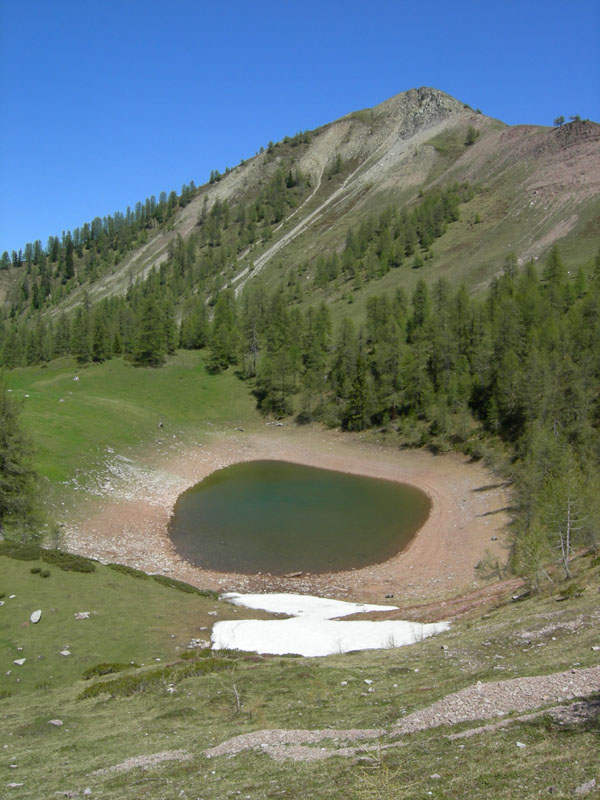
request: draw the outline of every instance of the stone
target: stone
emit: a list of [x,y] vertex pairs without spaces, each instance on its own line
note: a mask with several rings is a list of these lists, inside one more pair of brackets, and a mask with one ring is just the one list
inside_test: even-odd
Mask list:
[[579,786],[575,789],[575,794],[580,795],[584,795],[589,793],[595,789],[596,785],[596,779],[591,779],[591,780]]
[[522,749],[526,748],[526,744],[519,741],[517,741],[516,744],[517,747],[521,749]]
[[89,619],[90,615],[90,612],[85,611],[87,612],[78,612],[74,614],[74,616],[76,620],[80,620]]
[[61,650],[60,653],[61,655],[66,656],[70,656],[72,652],[65,648],[66,649]]
[[14,660],[14,664],[21,666],[26,662],[26,658],[21,658]]
[[54,726],[59,727],[63,725],[63,721],[59,719],[53,719],[48,721],[48,724],[50,724]]
[[38,623],[41,617],[42,613],[42,611],[38,609],[38,610],[34,611],[30,616],[30,622],[34,624]]

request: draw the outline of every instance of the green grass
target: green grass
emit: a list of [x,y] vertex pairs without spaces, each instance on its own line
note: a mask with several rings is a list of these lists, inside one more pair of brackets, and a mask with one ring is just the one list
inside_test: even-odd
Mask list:
[[[217,610],[218,619],[235,619],[250,615],[218,600],[215,596],[184,592],[151,579],[141,580],[97,563],[93,573],[66,572],[44,561],[23,561],[0,554],[0,594],[4,594],[4,605],[0,607],[0,672],[3,688],[18,696],[29,692],[44,691],[70,684],[82,678],[84,672],[99,664],[136,662],[148,666],[178,658],[192,638],[208,640],[210,628],[216,619],[207,612]],[[49,569],[51,575],[45,579],[30,570],[36,566]],[[42,618],[36,625],[29,622],[31,612],[42,609]],[[89,619],[76,620],[75,613],[89,611]],[[14,665],[14,659],[27,658],[23,666]],[[70,657],[59,654],[66,647],[71,653]]]
[[4,380],[16,397],[24,399],[23,422],[36,448],[35,465],[40,473],[54,483],[66,481],[79,471],[85,472],[100,462],[109,446],[122,451],[145,448],[159,440],[188,442],[200,438],[215,429],[249,425],[258,419],[247,386],[237,379],[232,370],[222,375],[208,376],[199,352],[179,351],[164,368],[156,369],[134,367],[122,359],[113,359],[104,363],[80,367],[71,359],[58,359],[43,367],[20,368],[4,373]]
[[[208,760],[202,751],[237,734],[269,728],[388,728],[406,714],[473,683],[598,665],[598,595],[600,566],[587,556],[574,562],[577,584],[584,589],[582,596],[557,603],[558,593],[505,604],[488,613],[455,623],[448,633],[399,650],[372,651],[314,659],[270,657],[199,652],[183,660],[179,649],[198,626],[215,620],[206,613],[217,607],[220,619],[236,614],[223,603],[189,595],[100,566],[90,575],[54,571],[48,582],[29,574],[30,563],[0,557],[2,589],[18,595],[0,608],[0,674],[11,673],[3,683],[13,694],[0,700],[4,753],[0,766],[0,787],[14,781],[25,785],[11,790],[11,797],[34,798],[60,791],[82,792],[89,785],[93,795],[128,800],[184,797],[217,800],[228,797],[275,798],[315,797],[333,800],[389,798],[492,798],[515,800],[544,796],[571,797],[576,787],[598,776],[596,758],[600,730],[597,723],[561,726],[544,717],[462,740],[447,740],[448,727],[405,736],[399,748],[375,750],[368,765],[340,757],[308,763],[276,762],[258,750]],[[94,775],[95,770],[115,765],[133,756],[182,749],[191,757],[183,762],[168,761],[152,769]],[[99,612],[87,620],[75,622],[71,612],[81,609],[82,596],[88,609]],[[133,660],[145,666],[101,675],[107,664],[127,665]],[[24,625],[33,607],[43,607],[44,613],[38,625]],[[16,644],[29,659],[22,668],[11,664]],[[69,643],[72,656],[58,656],[57,647]],[[96,665],[96,676],[84,681],[83,673]],[[452,727],[452,732],[479,725],[472,723]],[[65,724],[56,728],[47,721],[59,718]],[[372,680],[373,694],[366,691],[365,679]],[[91,697],[80,699],[89,686]]]

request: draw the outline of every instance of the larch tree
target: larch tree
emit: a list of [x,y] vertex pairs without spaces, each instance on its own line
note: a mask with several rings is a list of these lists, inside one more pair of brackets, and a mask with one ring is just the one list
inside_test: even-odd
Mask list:
[[31,445],[23,431],[20,422],[20,407],[3,384],[0,384],[0,540],[4,539],[6,527],[20,529],[22,541],[28,537],[28,524],[32,522],[36,484],[36,474],[31,465]]

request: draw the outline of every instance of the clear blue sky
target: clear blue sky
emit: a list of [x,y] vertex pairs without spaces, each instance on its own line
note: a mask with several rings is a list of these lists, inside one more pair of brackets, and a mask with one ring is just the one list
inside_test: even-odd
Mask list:
[[71,229],[91,220],[194,180],[198,186],[207,180],[211,170],[233,166],[269,142],[330,121],[359,108],[370,107],[401,91],[420,86],[436,87],[506,123],[551,124],[555,116],[577,114],[600,122],[599,54],[600,50],[600,4],[591,0],[421,0],[352,0],[224,2],[189,0],[0,0],[0,252]]

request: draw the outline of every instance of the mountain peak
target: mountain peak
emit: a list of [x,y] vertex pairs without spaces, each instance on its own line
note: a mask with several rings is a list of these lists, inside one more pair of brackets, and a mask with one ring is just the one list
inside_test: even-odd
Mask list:
[[410,120],[414,123],[419,123],[419,127],[427,127],[440,122],[447,118],[470,110],[468,106],[442,91],[429,87],[422,87],[402,92],[383,102],[374,108],[374,113],[378,115],[392,115],[402,120]]

